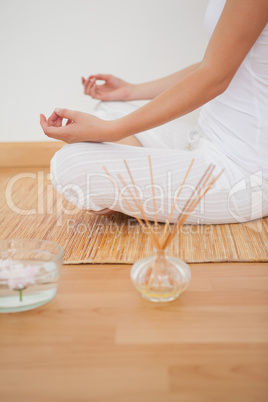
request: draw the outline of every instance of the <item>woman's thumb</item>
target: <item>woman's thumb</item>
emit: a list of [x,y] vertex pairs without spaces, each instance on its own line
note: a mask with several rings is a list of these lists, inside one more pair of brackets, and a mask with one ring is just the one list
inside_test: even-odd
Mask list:
[[77,112],[72,110],[61,108],[56,108],[55,111],[56,114],[62,118],[70,119],[74,121],[75,121],[76,113]]

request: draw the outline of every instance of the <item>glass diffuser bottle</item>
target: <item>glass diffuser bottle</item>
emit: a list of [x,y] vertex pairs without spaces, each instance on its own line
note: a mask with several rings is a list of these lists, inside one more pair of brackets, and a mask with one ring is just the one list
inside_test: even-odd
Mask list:
[[155,247],[153,256],[143,258],[137,261],[132,267],[130,276],[133,283],[137,290],[140,292],[144,299],[155,302],[168,302],[177,299],[182,292],[186,289],[190,282],[191,278],[191,272],[189,266],[183,261],[178,258],[168,256],[166,250],[156,249]]

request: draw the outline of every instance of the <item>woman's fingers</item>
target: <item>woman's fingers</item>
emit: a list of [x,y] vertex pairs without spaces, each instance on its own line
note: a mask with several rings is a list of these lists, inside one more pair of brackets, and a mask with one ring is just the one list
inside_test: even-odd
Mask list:
[[45,128],[47,124],[46,117],[42,114],[40,114],[40,123],[43,129]]
[[107,81],[111,76],[112,75],[104,74],[94,74],[96,75],[91,75],[87,78],[90,80],[94,79],[99,80]]
[[111,77],[111,75],[105,74],[97,74],[93,76],[90,77],[93,77],[97,79],[97,80],[101,80],[106,81]]
[[105,90],[103,87],[103,85],[97,85],[95,81],[91,89],[91,94],[92,98],[97,99],[103,101],[105,101],[112,100],[112,96],[110,92]]
[[96,79],[91,79],[93,80],[87,80],[85,88],[85,94],[87,94],[91,96],[91,91],[93,86],[96,82]]
[[51,115],[48,119],[48,121],[52,122],[52,123],[56,121],[58,117],[58,116],[55,112],[54,110]]
[[95,94],[96,87],[98,87],[96,83],[97,80],[101,80],[106,82],[110,77],[110,75],[104,74],[98,74],[94,75],[90,75],[87,79],[87,81],[83,76],[82,78],[82,82],[84,86],[84,93],[91,96],[93,95],[93,93]]
[[67,126],[68,125],[72,123],[73,121],[70,119],[68,119],[65,125]]
[[61,108],[56,108],[54,112],[59,116],[62,118],[70,119],[71,120],[75,122],[77,119],[78,113],[75,111],[69,109]]
[[[66,126],[54,127],[56,126],[49,126],[45,116],[42,114],[40,114],[40,123],[42,128],[44,132],[48,137],[63,141],[67,143],[73,142],[73,138],[77,137],[76,136],[76,132],[70,124],[71,123],[75,123],[70,119],[67,120]],[[67,109],[61,109],[65,111]]]
[[98,88],[96,84],[96,80],[95,80],[92,85],[91,88],[91,94],[92,98],[97,98],[97,88]]
[[111,79],[111,75],[105,74],[96,74],[94,75],[90,75],[86,80],[82,75],[81,80],[83,85],[87,86],[92,80],[96,81],[97,80],[107,81],[110,77]]
[[49,126],[48,121],[47,123],[46,117],[42,114],[40,114],[40,123],[43,130],[45,134],[49,137],[51,137],[57,139],[61,139],[62,129],[62,127]]
[[86,81],[85,79],[84,87],[85,85],[85,88],[89,85],[92,80],[89,76]]
[[86,85],[87,81],[83,76],[82,78],[82,83],[84,87],[84,94],[86,94]]
[[55,113],[55,111],[53,111],[53,112],[49,118],[48,119],[48,125],[50,126],[52,125],[58,127],[62,126],[62,118]]
[[82,82],[84,86],[84,92],[85,94],[90,96],[93,98],[102,100],[106,100],[106,96],[107,97],[107,101],[110,96],[103,91],[103,89],[106,89],[104,84],[102,85],[97,85],[95,81],[100,80],[105,81],[105,85],[107,81],[111,76],[112,75],[104,74],[97,74],[95,75],[90,75],[86,80],[83,76],[82,78]]
[[89,77],[88,79],[84,81],[84,94],[88,94],[89,95],[87,91],[87,87],[90,81]]

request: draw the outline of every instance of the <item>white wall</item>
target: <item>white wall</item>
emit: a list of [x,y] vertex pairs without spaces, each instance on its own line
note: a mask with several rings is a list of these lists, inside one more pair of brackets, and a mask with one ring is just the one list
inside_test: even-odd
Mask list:
[[203,26],[203,17],[208,0],[40,0],[0,0],[0,35],[1,39],[0,50],[1,63],[0,86],[0,141],[39,141],[50,140],[43,133],[39,125],[39,114],[43,113],[47,116],[57,107],[65,107],[86,112],[91,112],[96,102],[83,94],[80,77],[96,73],[110,73],[132,82],[142,82],[164,76],[202,59],[207,44]]

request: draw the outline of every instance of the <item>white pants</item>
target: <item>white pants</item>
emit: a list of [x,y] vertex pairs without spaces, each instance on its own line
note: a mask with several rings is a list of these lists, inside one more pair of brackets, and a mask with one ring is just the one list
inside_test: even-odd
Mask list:
[[[148,155],[151,156],[153,172],[158,221],[162,222],[166,220],[171,210],[174,200],[191,161],[195,160],[180,196],[171,223],[176,218],[201,177],[210,163],[216,164],[213,176],[217,174],[224,168],[224,172],[211,188],[197,207],[187,219],[185,223],[200,224],[210,224],[240,222],[250,221],[268,215],[268,181],[263,178],[261,172],[248,173],[231,160],[212,144],[199,127],[191,127],[178,119],[151,130],[137,134],[136,137],[144,147],[138,147],[106,142],[101,143],[91,142],[85,142],[66,145],[56,153],[51,161],[51,171],[52,183],[56,190],[63,194],[66,199],[76,206],[81,209],[98,211],[107,208],[135,216],[104,170],[103,165],[107,168],[128,201],[139,217],[141,216],[127,189],[122,185],[117,175],[119,172],[134,195],[135,194],[123,160],[127,161],[139,193],[146,214],[149,220],[154,220],[154,209]],[[98,117],[109,120],[118,118],[136,109],[135,105],[125,102],[101,102],[97,107],[94,113]]]

